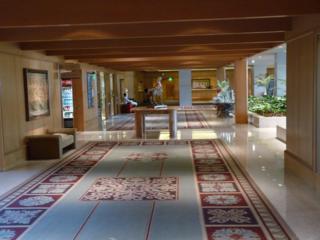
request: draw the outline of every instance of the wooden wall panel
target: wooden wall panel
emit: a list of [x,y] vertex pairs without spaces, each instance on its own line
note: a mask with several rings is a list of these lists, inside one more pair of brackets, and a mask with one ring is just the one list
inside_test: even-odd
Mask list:
[[316,112],[315,109],[315,80],[314,76],[315,70],[315,37],[313,33],[309,34],[288,42],[287,49],[287,96],[288,100],[287,121],[287,151],[288,151],[299,159],[302,163],[312,169],[314,165],[315,132],[314,121]]
[[[10,45],[0,44],[0,70],[1,88],[0,103],[2,119],[0,127],[0,137],[3,143],[3,159],[2,169],[7,169],[25,160],[25,148],[24,139],[26,135],[31,135],[45,132],[49,128],[62,127],[60,92],[60,86],[58,78],[57,69],[58,58],[50,58],[40,54],[31,52],[24,53]],[[49,76],[50,112],[50,116],[30,121],[26,121],[25,114],[24,91],[23,76],[23,68],[40,69],[49,71]]]
[[217,94],[217,71],[215,70],[205,70],[203,71],[192,71],[192,79],[209,79],[210,81],[211,89],[199,90],[193,90],[192,93],[192,100],[205,101],[212,100]]
[[74,115],[73,126],[79,131],[84,131],[85,126],[84,113],[83,98],[84,100],[83,93],[83,87],[82,80],[80,79],[75,79],[72,79],[73,91],[73,95],[74,103],[73,101],[74,107]]
[[[163,100],[164,102],[173,100],[178,101],[179,99],[179,76],[177,71],[168,71],[164,72],[164,77],[162,81],[163,91]],[[149,88],[147,89],[153,88],[156,84],[157,79],[160,75],[161,77],[161,72],[143,72],[143,88]],[[170,76],[173,77],[173,81],[169,82],[166,78]]]
[[[192,79],[210,79],[210,85],[212,86],[212,90],[196,91],[192,92],[193,100],[204,100],[202,101],[211,100],[216,94],[217,79],[216,76],[216,70],[205,70],[201,71],[192,71]],[[178,101],[179,99],[179,76],[177,71],[164,71],[164,79],[162,80],[163,92],[163,102]],[[136,87],[141,84],[143,89],[146,88],[150,89],[155,86],[157,78],[161,76],[162,72],[137,72],[135,76]],[[135,91],[137,95],[137,99],[142,100],[143,94]],[[173,81],[171,83],[166,79],[170,76],[173,77]]]
[[0,78],[4,80],[2,86],[4,91],[3,91],[1,100],[2,110],[4,114],[3,117],[3,123],[2,123],[4,142],[4,154],[9,154],[20,149],[20,119],[21,117],[19,113],[19,88],[23,88],[23,79],[21,79],[21,84],[16,77],[15,66],[15,57],[8,55],[0,55]]

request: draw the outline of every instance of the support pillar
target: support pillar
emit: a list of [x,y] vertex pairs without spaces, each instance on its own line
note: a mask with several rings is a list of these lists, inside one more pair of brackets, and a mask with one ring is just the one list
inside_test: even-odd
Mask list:
[[248,69],[247,62],[246,58],[241,60],[235,62],[234,82],[235,100],[235,122],[240,124],[244,124],[248,123]]
[[185,69],[183,70],[179,70],[179,98],[180,106],[191,106],[192,104],[192,85],[191,81],[192,77],[191,70],[189,69]]

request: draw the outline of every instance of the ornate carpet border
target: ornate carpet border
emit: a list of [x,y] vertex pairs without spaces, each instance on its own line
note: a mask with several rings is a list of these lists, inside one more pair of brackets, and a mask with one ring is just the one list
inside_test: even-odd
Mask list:
[[116,144],[115,142],[90,142],[65,158],[59,163],[49,167],[41,173],[25,182],[1,197],[0,202],[0,239],[15,240],[19,238],[31,228],[42,216],[71,190],[90,171],[105,157]]
[[288,239],[298,239],[282,219],[251,179],[235,158],[233,158],[230,152],[221,140],[215,140],[213,141],[208,141],[206,146],[205,141],[199,141],[197,147],[197,141],[191,141],[193,156],[193,160],[197,177],[199,195],[202,208],[202,214],[207,233],[208,239],[212,240],[217,238],[226,239],[231,236],[243,237],[243,239],[273,239],[277,240]]
[[242,174],[242,178],[247,181],[247,182],[250,186],[260,198],[263,203],[264,204],[266,209],[272,214],[275,220],[281,227],[286,233],[289,238],[292,239],[297,240],[298,238],[296,235],[287,224],[283,219],[275,208],[265,195],[260,189],[255,182],[247,172],[242,166],[227,145],[221,139],[217,139],[216,141],[216,145],[218,149],[219,149],[221,153],[227,160],[228,161],[234,163],[236,166],[238,171]]
[[[251,232],[261,236],[266,236],[271,239],[297,239],[288,227],[259,190],[251,179],[232,156],[222,141],[218,140],[167,140],[161,141],[129,140],[131,141],[109,142],[104,141],[98,142],[90,142],[83,147],[64,159],[60,163],[50,167],[37,176],[19,186],[9,193],[0,197],[0,236],[5,239],[12,240],[18,239],[35,223],[43,216],[45,212],[53,206],[61,199],[91,170],[108,154],[113,147],[118,146],[164,145],[170,145],[191,144],[191,146],[199,144],[209,144],[212,148],[208,153],[212,153],[216,154],[212,149],[217,149],[220,158],[216,156],[218,167],[211,168],[213,164],[208,164],[208,157],[205,157],[206,151],[201,150],[200,153],[204,156],[199,155],[196,160],[193,150],[193,157],[199,190],[203,216],[207,234],[220,233],[226,234],[225,229],[232,233],[237,232],[238,228],[236,222],[231,222],[226,229],[223,224],[212,223],[208,222],[213,211],[215,214],[226,210],[219,206],[205,205],[203,199],[210,195],[216,195],[209,192],[202,192],[206,188],[210,189],[210,184],[211,180],[206,179],[208,173],[220,173],[224,180],[226,189],[234,189],[227,194],[232,194],[240,199],[236,208],[230,206],[230,211],[236,209],[238,211],[246,210],[245,218],[252,222],[245,227],[250,228]],[[16,216],[17,213],[20,217],[18,221],[12,216]],[[69,168],[73,169],[71,178]],[[199,183],[205,183],[202,187]],[[78,172],[74,173],[75,168]],[[219,178],[219,174],[215,176]],[[244,207],[248,204],[247,208]]]

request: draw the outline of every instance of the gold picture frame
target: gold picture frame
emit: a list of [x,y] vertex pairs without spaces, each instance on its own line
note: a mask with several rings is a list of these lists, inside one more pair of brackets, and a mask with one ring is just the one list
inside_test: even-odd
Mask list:
[[192,89],[209,89],[211,88],[210,79],[192,79]]
[[25,99],[26,117],[26,122],[31,120],[40,118],[44,116],[50,116],[49,88],[48,77],[48,70],[39,70],[23,68],[23,72],[24,84]]

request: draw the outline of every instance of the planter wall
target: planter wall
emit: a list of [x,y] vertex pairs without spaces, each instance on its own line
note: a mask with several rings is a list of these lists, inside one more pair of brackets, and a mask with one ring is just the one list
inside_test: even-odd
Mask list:
[[286,143],[286,127],[282,126],[279,126],[278,124],[276,132],[277,139],[281,140],[282,142]]
[[286,116],[280,117],[276,116],[270,117],[266,117],[259,115],[258,114],[249,112],[249,117],[248,121],[253,125],[259,128],[276,128],[278,124],[279,125],[282,126],[286,126]]

